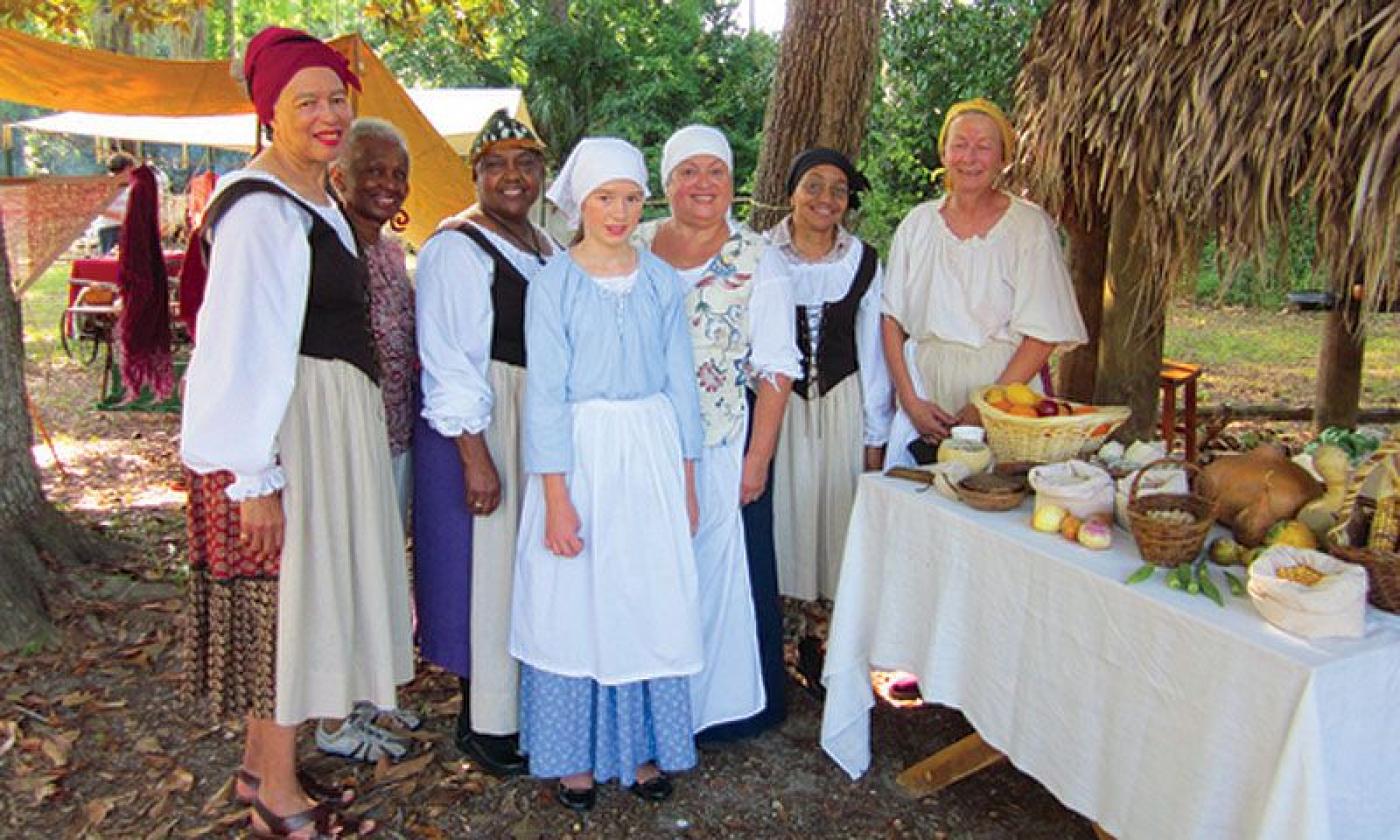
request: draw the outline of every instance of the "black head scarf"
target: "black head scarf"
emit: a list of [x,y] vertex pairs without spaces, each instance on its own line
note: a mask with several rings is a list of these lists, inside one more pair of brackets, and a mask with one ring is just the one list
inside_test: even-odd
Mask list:
[[860,208],[860,193],[869,188],[869,182],[854,166],[846,156],[833,149],[822,147],[813,147],[802,152],[795,157],[790,167],[786,183],[786,191],[789,198],[794,194],[801,179],[808,170],[820,165],[831,165],[841,170],[847,178],[849,195],[848,208],[854,210]]

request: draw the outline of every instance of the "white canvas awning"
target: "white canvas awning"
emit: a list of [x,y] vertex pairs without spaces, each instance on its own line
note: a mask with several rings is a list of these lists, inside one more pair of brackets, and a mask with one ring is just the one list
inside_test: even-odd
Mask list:
[[[102,137],[140,142],[211,147],[251,152],[255,142],[255,117],[251,114],[179,117],[164,117],[100,114],[73,111],[54,114],[15,123],[18,127],[39,131]],[[457,89],[411,89],[407,92],[427,119],[460,155],[466,155],[478,131],[495,110],[504,108],[518,119],[529,122],[521,91],[517,89],[461,88]]]

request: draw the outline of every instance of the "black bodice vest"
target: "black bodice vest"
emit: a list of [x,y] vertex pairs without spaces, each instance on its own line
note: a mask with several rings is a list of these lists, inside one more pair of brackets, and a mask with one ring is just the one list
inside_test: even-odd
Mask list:
[[808,307],[796,306],[796,331],[798,347],[802,357],[803,377],[793,382],[793,392],[803,399],[809,399],[829,392],[859,368],[856,343],[856,320],[861,300],[872,282],[878,263],[878,257],[873,247],[859,241],[862,252],[857,272],[846,295],[836,301],[823,304],[817,353],[814,359],[808,329]]

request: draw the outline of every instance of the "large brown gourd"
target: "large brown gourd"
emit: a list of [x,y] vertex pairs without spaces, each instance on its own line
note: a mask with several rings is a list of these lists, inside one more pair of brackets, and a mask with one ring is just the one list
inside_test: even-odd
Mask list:
[[1232,529],[1235,539],[1247,548],[1261,545],[1270,527],[1278,521],[1294,517],[1304,505],[1323,494],[1324,488],[1307,470],[1289,460],[1282,449],[1265,443],[1245,454],[1222,456],[1203,469],[1198,491],[1214,501],[1218,521]]

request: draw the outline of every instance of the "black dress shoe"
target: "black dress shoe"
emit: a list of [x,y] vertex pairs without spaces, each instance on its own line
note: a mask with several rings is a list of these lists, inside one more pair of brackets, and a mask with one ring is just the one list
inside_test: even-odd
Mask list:
[[459,730],[456,743],[459,750],[489,774],[499,777],[506,777],[524,774],[527,770],[527,759],[519,753],[517,735],[497,736],[468,731],[464,734]]
[[674,786],[669,776],[663,772],[659,772],[656,776],[645,782],[635,783],[627,788],[633,794],[646,801],[653,802],[662,802],[670,798],[674,792]]
[[585,789],[579,790],[572,789],[560,782],[556,785],[555,798],[560,804],[569,809],[578,812],[584,812],[592,810],[596,803],[596,786],[592,785]]

